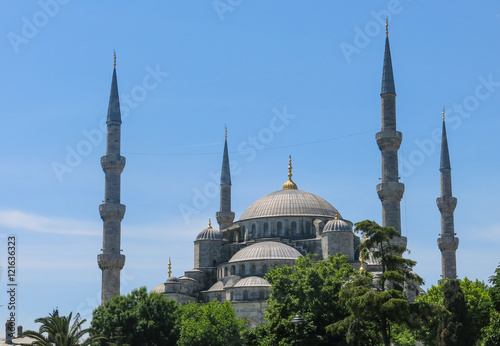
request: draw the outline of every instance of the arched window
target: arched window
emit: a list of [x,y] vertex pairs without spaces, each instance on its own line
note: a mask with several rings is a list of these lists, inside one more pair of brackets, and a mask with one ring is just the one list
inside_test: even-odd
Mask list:
[[233,266],[232,264],[231,269],[230,271],[231,275],[235,275],[236,273],[236,269],[234,265]]
[[261,288],[261,290],[259,290],[259,298],[260,300],[264,300],[264,292]]
[[308,234],[308,236],[311,232],[311,224],[308,220],[305,225],[306,230],[306,234]]
[[217,266],[217,264],[216,260],[213,260],[213,262],[212,266],[215,267]]
[[243,295],[243,300],[248,300],[248,291],[246,290],[244,290]]
[[252,224],[251,233],[250,238],[252,239],[256,237],[256,225],[254,224]]
[[233,301],[234,299],[234,292],[231,292],[230,295],[230,300]]
[[277,234],[278,236],[282,236],[282,223],[281,221],[277,223]]
[[226,266],[224,269],[224,276],[228,276],[228,269]]
[[243,226],[241,226],[240,231],[240,235],[239,239],[241,243],[242,242],[246,240],[245,237],[245,227]]
[[221,294],[217,294],[217,300],[220,302],[222,302],[222,299]]
[[245,271],[246,269],[244,264],[240,265],[240,274],[244,275],[245,273]]
[[251,265],[250,273],[253,274],[257,273],[256,272],[256,266],[255,265]]
[[269,225],[266,221],[263,226],[263,237],[268,237],[269,235]]
[[291,226],[291,233],[292,235],[296,235],[296,233],[297,225],[295,221],[292,221]]
[[268,268],[267,265],[264,264],[262,268],[262,270],[263,274],[267,273]]

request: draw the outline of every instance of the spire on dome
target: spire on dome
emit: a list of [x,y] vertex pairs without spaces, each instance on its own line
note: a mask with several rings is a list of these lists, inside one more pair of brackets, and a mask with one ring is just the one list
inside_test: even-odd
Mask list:
[[442,134],[441,153],[440,166],[440,171],[451,171],[451,167],[449,153],[447,138],[446,132],[445,119],[445,112],[443,107],[442,115],[443,119]]
[[172,271],[171,270],[171,259],[169,256],[168,269],[168,276],[170,279]]
[[292,189],[293,189],[297,190],[298,188],[296,184],[292,181],[292,162],[291,155],[289,155],[289,162],[288,171],[289,171],[288,175],[288,179],[283,186],[283,190]]
[[394,82],[394,78],[393,73],[391,56],[390,49],[388,34],[388,20],[386,20],[386,35],[385,48],[383,68],[382,83],[381,94],[391,93],[389,94],[396,94]]
[[225,132],[225,140],[223,158],[221,176],[221,184],[224,184],[231,185],[231,181],[230,168],[228,151],[227,138],[227,127],[226,125]]
[[114,52],[114,65],[110,95],[108,110],[107,120],[107,124],[113,122],[121,124],[122,123],[121,118],[120,106],[118,88],[117,84],[116,67],[116,52]]

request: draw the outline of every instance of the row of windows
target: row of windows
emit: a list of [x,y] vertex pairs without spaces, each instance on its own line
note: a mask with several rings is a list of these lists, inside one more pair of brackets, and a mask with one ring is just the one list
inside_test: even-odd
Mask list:
[[[226,267],[218,269],[218,274],[219,278],[224,277],[230,275],[237,275],[256,274],[257,272],[257,266],[252,264],[249,268],[249,273],[247,273],[247,267],[243,264],[242,264],[238,266],[238,269],[235,265],[229,266],[224,266]],[[265,264],[260,267],[261,271],[260,270],[259,274],[264,274],[268,272],[268,266]]]
[[241,226],[239,233],[236,233],[237,240],[241,242],[247,239],[262,238],[273,236],[283,236],[306,235],[311,235],[312,231],[311,222],[306,220],[304,227],[298,227],[301,229],[297,230],[297,221],[292,221],[289,228],[283,229],[283,223],[280,221],[276,223],[276,227],[270,227],[268,222],[263,223],[262,227],[258,227],[255,223],[251,225],[251,227],[248,231],[244,225]]
[[[250,298],[253,299],[257,299],[261,300],[268,299],[269,297],[264,290],[259,290],[258,292],[254,292],[252,293]],[[249,300],[249,291],[245,290],[243,292],[243,300]],[[234,292],[230,292],[230,298],[229,296],[230,301],[234,301]],[[221,294],[217,294],[217,300],[222,303],[222,296]]]

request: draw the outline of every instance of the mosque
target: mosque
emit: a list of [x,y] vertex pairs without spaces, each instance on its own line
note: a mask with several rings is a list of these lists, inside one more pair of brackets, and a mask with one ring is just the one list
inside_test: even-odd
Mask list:
[[[171,265],[169,260],[168,279],[151,290],[182,303],[198,301],[230,301],[238,316],[247,318],[252,326],[263,323],[266,301],[270,296],[271,286],[263,277],[273,267],[286,265],[293,266],[298,257],[307,254],[316,254],[318,260],[327,260],[329,255],[344,254],[356,270],[362,266],[368,271],[377,272],[377,264],[360,261],[359,252],[360,238],[353,233],[353,224],[326,200],[312,193],[299,189],[292,179],[292,158],[289,159],[288,179],[280,190],[268,194],[254,202],[235,220],[235,214],[231,209],[231,178],[227,136],[226,132],[223,154],[220,187],[220,209],[216,214],[219,231],[210,224],[199,233],[194,241],[194,267],[179,278],[171,276]],[[99,205],[103,225],[103,252],[98,255],[98,264],[102,271],[102,303],[119,294],[120,272],[125,262],[125,256],[120,253],[120,228],[126,207],[120,203],[120,175],[125,165],[125,158],[120,155],[120,131],[121,123],[115,61],[107,121],[107,152],[100,160],[106,177],[104,204]],[[386,29],[381,95],[382,111],[382,130],[376,134],[376,141],[381,151],[382,163],[382,178],[376,189],[382,204],[383,226],[393,227],[401,234],[400,202],[404,192],[404,184],[399,182],[398,163],[398,152],[402,139],[402,133],[396,130],[396,97],[388,33]],[[441,236],[437,239],[442,255],[442,278],[456,278],[456,250],[459,242],[454,232],[453,217],[456,201],[451,192],[451,169],[443,114],[443,130],[440,173],[441,177],[441,196],[436,200],[441,213]],[[406,248],[407,238],[399,235],[394,241]]]

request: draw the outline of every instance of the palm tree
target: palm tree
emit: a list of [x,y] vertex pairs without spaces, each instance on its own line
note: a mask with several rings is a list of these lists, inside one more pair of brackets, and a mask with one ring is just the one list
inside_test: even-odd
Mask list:
[[67,316],[59,316],[58,310],[56,309],[46,317],[36,319],[34,323],[41,323],[41,325],[38,332],[29,330],[22,334],[23,337],[29,337],[36,340],[29,344],[21,344],[19,345],[44,346],[88,346],[97,341],[105,338],[102,336],[95,336],[89,337],[83,341],[80,341],[86,334],[90,332],[90,328],[82,329],[82,325],[86,322],[86,319],[81,319],[79,313],[77,313],[72,324],[72,313]]

